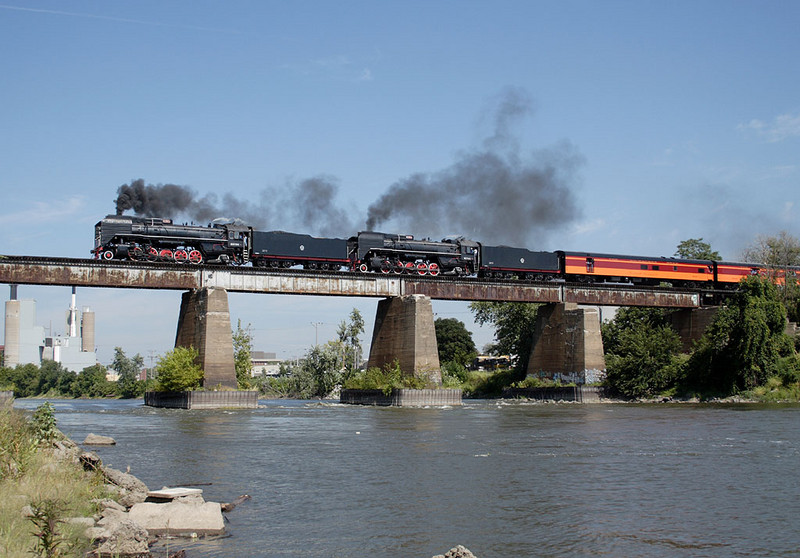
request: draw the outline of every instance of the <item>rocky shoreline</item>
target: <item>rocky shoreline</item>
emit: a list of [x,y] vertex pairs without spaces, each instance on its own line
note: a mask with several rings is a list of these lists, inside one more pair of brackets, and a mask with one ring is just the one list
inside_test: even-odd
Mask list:
[[[150,547],[162,536],[185,536],[190,537],[220,535],[226,531],[222,512],[228,510],[233,506],[203,500],[201,489],[187,487],[167,488],[160,490],[150,490],[144,482],[129,473],[106,466],[95,452],[82,450],[78,444],[66,437],[54,442],[53,454],[56,459],[81,465],[86,472],[99,474],[102,478],[106,491],[111,497],[95,501],[99,511],[92,517],[67,519],[71,523],[86,526],[85,536],[93,541],[95,548],[87,556],[94,558],[142,558],[151,556]],[[108,445],[114,443],[113,439],[89,435],[83,445]],[[237,501],[242,502],[248,496],[241,496]]]

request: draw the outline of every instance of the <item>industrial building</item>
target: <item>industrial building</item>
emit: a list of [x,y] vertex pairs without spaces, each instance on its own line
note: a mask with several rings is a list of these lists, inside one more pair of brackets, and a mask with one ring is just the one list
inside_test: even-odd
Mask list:
[[33,364],[40,366],[43,360],[51,360],[59,363],[67,370],[78,372],[97,363],[95,348],[95,314],[88,307],[79,312],[76,303],[76,288],[72,288],[71,304],[66,314],[66,336],[45,336],[45,327],[36,325],[36,302],[32,300],[17,300],[17,285],[10,285],[10,297],[5,306],[4,366],[13,367],[19,364]]

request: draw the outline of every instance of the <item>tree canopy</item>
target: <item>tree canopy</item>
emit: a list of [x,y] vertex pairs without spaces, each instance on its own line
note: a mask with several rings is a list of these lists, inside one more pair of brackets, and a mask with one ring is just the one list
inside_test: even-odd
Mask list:
[[679,242],[674,256],[685,259],[692,259],[713,260],[717,261],[721,260],[720,254],[716,251],[712,249],[710,244],[703,241],[703,237],[695,239],[689,239]]
[[185,391],[195,389],[201,386],[204,373],[197,361],[198,351],[192,347],[177,347],[159,358],[155,369],[157,376],[156,390],[161,391]]
[[766,382],[768,377],[777,373],[781,358],[795,355],[792,340],[785,334],[786,310],[780,299],[777,287],[767,279],[759,277],[750,277],[742,282],[739,292],[724,306],[719,309],[715,318],[697,345],[689,363],[689,382],[702,389],[717,390],[725,394],[753,388]]
[[606,378],[607,385],[614,391],[627,397],[651,397],[677,385],[682,376],[681,367],[683,360],[680,356],[681,343],[678,333],[668,324],[668,311],[658,308],[625,307],[617,312],[615,319],[602,327],[603,342],[606,354],[607,373]]
[[477,354],[476,348],[471,334],[467,329],[463,322],[455,318],[437,318],[434,323],[437,341],[439,361],[443,365],[450,362],[455,362],[462,366],[467,366],[472,362]]

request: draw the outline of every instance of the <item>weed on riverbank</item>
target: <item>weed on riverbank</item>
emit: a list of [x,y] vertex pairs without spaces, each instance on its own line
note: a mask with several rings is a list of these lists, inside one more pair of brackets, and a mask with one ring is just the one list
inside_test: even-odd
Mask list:
[[84,535],[86,525],[73,518],[89,517],[98,510],[92,500],[103,496],[103,482],[99,476],[85,473],[78,463],[58,459],[54,442],[64,437],[56,430],[51,408],[37,411],[35,419],[28,419],[23,412],[12,409],[8,405],[0,409],[0,555],[10,558],[37,556],[58,557],[83,557],[92,544]]

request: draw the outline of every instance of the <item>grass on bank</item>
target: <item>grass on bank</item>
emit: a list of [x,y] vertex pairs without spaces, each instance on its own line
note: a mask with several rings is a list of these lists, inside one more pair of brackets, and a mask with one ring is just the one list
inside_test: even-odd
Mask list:
[[6,405],[0,408],[0,555],[10,558],[37,556],[58,557],[82,557],[91,548],[91,541],[85,537],[86,526],[67,522],[70,518],[87,517],[97,512],[97,506],[91,501],[104,496],[103,482],[100,476],[85,473],[79,464],[58,460],[54,454],[53,441],[63,437],[56,429],[51,404],[45,403],[32,418],[27,418],[24,413]]

